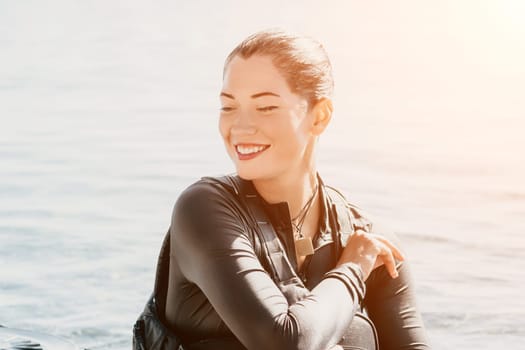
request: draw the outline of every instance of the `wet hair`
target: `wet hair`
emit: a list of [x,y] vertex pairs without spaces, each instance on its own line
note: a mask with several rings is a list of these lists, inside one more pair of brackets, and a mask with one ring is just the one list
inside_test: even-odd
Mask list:
[[233,58],[239,56],[246,59],[254,55],[270,56],[275,66],[285,78],[292,92],[296,93],[307,99],[310,108],[323,98],[330,98],[333,91],[333,81],[331,64],[323,47],[320,43],[309,37],[296,35],[280,30],[271,29],[258,32],[250,36],[240,43],[227,57],[224,66],[224,72]]

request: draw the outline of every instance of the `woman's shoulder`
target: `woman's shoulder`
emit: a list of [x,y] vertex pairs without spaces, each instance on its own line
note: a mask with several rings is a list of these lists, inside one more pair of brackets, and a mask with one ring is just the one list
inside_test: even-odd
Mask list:
[[345,207],[349,209],[357,216],[362,217],[366,217],[371,215],[367,211],[360,206],[354,202],[349,200],[348,198],[341,190],[329,185],[325,185],[325,188],[328,194],[331,199],[336,205],[340,205]]
[[171,232],[179,241],[185,237],[194,237],[187,240],[200,239],[221,239],[220,236],[214,233],[222,229],[233,231],[244,234],[247,220],[239,202],[239,199],[232,186],[222,182],[215,177],[214,178],[206,177],[198,180],[186,187],[178,197],[174,206],[171,218]]
[[354,201],[348,199],[347,195],[340,190],[332,186],[325,185],[326,191],[331,200],[335,203],[338,212],[345,211],[350,217],[354,230],[359,229],[369,232],[380,233],[386,236],[391,237],[395,236],[392,226],[385,220],[373,214],[369,210],[365,209]]
[[173,210],[173,215],[190,215],[194,217],[197,215],[203,215],[208,214],[213,211],[236,211],[239,206],[239,199],[236,188],[231,180],[231,176],[227,175],[225,176],[203,177],[191,184],[183,190],[177,198]]
[[214,204],[234,201],[236,196],[236,191],[232,184],[227,180],[229,176],[219,176],[213,177],[209,176],[207,177],[203,177],[194,182],[184,189],[178,197],[175,204],[175,208],[186,207],[199,208],[207,207]]
[[373,219],[370,213],[354,202],[349,200],[347,196],[340,190],[332,186],[326,185],[324,187],[327,195],[332,203],[334,204],[337,215],[340,218],[346,217],[352,227],[351,232],[359,229],[367,232],[371,231],[373,224]]

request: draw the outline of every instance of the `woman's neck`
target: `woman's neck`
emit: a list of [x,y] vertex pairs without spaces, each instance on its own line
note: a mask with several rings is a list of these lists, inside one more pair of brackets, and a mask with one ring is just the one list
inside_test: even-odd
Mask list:
[[[318,181],[315,168],[298,176],[297,174],[269,179],[259,179],[253,180],[253,184],[260,195],[269,203],[287,202],[289,207],[290,215],[293,218],[297,216],[311,197],[316,187]],[[318,198],[315,198],[312,209],[317,207]]]

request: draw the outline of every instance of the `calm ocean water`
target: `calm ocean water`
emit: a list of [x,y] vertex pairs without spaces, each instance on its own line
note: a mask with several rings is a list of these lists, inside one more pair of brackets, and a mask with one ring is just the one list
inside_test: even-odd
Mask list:
[[[272,0],[259,9],[233,2],[159,2],[152,6],[138,2],[112,3],[101,1],[1,1],[0,6],[0,308],[0,325],[41,331],[67,338],[86,349],[130,349],[131,327],[151,291],[158,250],[178,194],[199,177],[233,171],[217,132],[218,98],[223,58],[240,39],[257,29],[277,25],[310,33],[325,43],[334,63],[336,86],[334,123],[321,140],[319,168],[326,181],[343,189],[351,200],[388,222],[399,232],[414,272],[421,310],[435,349],[519,349],[525,340],[525,275],[523,261],[525,245],[524,126],[525,107],[517,88],[525,82],[525,70],[508,57],[519,42],[502,48],[487,61],[476,56],[491,49],[476,45],[459,27],[447,27],[448,34],[439,34],[447,15],[437,4],[431,21],[427,10],[413,1],[403,5],[414,14],[408,19],[385,3],[382,11],[364,4],[347,7],[335,3],[320,12],[312,1],[279,6]],[[460,19],[462,9],[448,8]]]

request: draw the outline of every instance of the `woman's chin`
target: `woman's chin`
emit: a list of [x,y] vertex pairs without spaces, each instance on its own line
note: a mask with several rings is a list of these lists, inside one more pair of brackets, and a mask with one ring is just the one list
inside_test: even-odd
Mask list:
[[241,178],[245,180],[253,180],[259,177],[260,177],[260,171],[258,174],[257,172],[252,170],[242,169],[237,168],[237,175]]
[[245,180],[254,180],[262,178],[265,174],[262,172],[260,168],[254,167],[238,167],[236,168],[237,172],[237,175],[241,178]]

